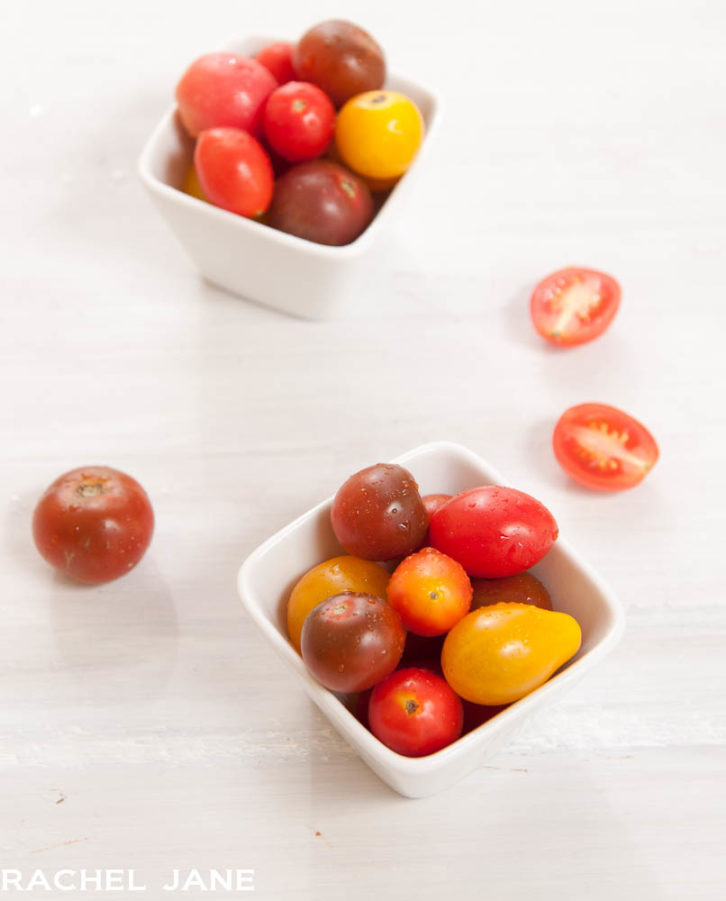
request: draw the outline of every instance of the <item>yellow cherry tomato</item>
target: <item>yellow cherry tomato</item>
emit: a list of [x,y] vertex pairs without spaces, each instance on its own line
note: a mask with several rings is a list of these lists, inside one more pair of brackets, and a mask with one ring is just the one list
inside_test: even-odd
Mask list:
[[290,596],[287,607],[287,622],[289,638],[296,649],[300,654],[300,638],[304,621],[312,609],[328,597],[344,591],[370,594],[385,599],[390,575],[384,568],[377,563],[352,556],[342,555],[320,563],[304,574],[294,587]]
[[568,614],[541,609],[530,604],[502,602],[480,608],[468,614],[453,627],[446,637],[442,652],[442,667],[446,680],[456,693],[466,700],[483,705],[501,705],[516,701],[546,682],[554,672],[576,653],[581,644],[581,629],[576,620]]
[[196,170],[193,163],[189,168],[185,176],[182,186],[182,191],[202,201],[209,202],[200,184]]
[[387,90],[377,90],[357,95],[349,100],[340,111],[337,117],[335,139],[338,152],[344,163],[357,173],[371,179],[380,180],[396,179],[404,173],[418,152],[424,133],[424,121],[415,103],[403,94]]

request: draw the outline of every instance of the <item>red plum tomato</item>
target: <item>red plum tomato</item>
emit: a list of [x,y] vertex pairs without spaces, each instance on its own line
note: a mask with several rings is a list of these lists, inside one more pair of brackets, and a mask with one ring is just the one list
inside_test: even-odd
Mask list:
[[362,470],[348,478],[335,495],[331,510],[331,523],[337,539],[347,552],[366,559],[385,561],[408,555],[419,547],[426,531],[427,521],[426,512],[416,482],[410,472],[400,465],[380,463]]
[[301,635],[301,651],[304,662],[314,677],[330,690],[345,693],[364,691],[374,685],[395,669],[404,653],[405,635],[399,614],[383,599],[372,595],[343,591],[324,600],[311,611],[304,622]]
[[431,545],[458,561],[472,578],[499,578],[516,574],[530,568],[543,558],[557,538],[558,528],[553,516],[545,506],[529,495],[510,487],[489,485],[471,489],[456,496],[433,514],[429,529]]
[[293,64],[299,79],[316,83],[331,99],[336,107],[342,106],[349,98],[364,92],[381,88],[385,79],[386,69],[383,51],[376,41],[365,31],[352,23],[341,20],[329,20],[314,26],[305,33],[296,46],[293,53]]
[[462,566],[456,561],[432,547],[427,547],[406,557],[398,566],[392,575],[387,588],[387,600],[400,613],[404,627],[410,632],[426,637],[432,637],[446,633],[469,611],[472,599],[472,588],[470,580]]
[[267,219],[270,226],[304,239],[322,244],[339,246],[351,243],[364,231],[373,217],[374,209],[370,191],[363,181],[341,166],[326,160],[311,160],[294,166],[278,179]]
[[228,52],[215,52],[201,57],[191,64],[177,85],[176,94],[179,115],[183,125],[192,137],[196,137],[203,131],[213,128],[228,126],[245,130],[256,136],[261,134],[263,109],[267,98],[277,86],[277,81],[267,68],[254,59]]
[[551,274],[536,286],[530,300],[530,311],[534,326],[539,334],[551,343],[562,346],[574,346],[593,340],[605,331],[617,313],[621,298],[621,288],[615,279],[604,273],[580,267],[570,267]]
[[280,156],[291,162],[299,162],[315,158],[323,154],[329,146],[335,131],[335,109],[326,94],[318,87],[309,83],[292,81],[276,89],[267,100],[263,117],[265,135],[269,144]]
[[369,727],[375,736],[385,745],[400,754],[411,757],[421,757],[438,751],[455,741],[461,734],[463,726],[463,709],[461,699],[457,696],[444,679],[434,673],[422,668],[407,668],[396,671],[375,686],[370,698],[368,717]]
[[628,414],[614,407],[597,403],[587,403],[570,408],[562,414],[554,429],[553,442],[555,456],[565,472],[582,485],[598,491],[617,491],[631,488],[640,483],[657,462],[659,451],[655,439],[645,426]]
[[215,128],[201,133],[198,139],[194,156],[194,163],[202,189],[211,203],[224,209],[249,218],[259,217],[267,209],[272,199],[274,184],[274,175],[269,157],[258,141],[249,133],[236,128]]
[[296,74],[292,62],[293,45],[287,42],[280,41],[267,45],[254,58],[271,73],[279,85],[295,80]]
[[108,582],[129,572],[142,558],[151,540],[154,523],[153,511],[147,494],[138,482],[127,474],[105,466],[89,466],[67,472],[54,481],[43,494],[34,511],[32,526],[34,541],[39,552],[50,565],[77,581],[92,584]]

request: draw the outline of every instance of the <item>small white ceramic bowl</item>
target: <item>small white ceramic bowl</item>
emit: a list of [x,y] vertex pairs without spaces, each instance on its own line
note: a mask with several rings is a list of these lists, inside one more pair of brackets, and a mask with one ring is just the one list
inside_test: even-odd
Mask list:
[[[156,205],[203,276],[220,287],[254,301],[307,319],[326,319],[338,314],[350,301],[358,280],[360,266],[380,232],[393,217],[413,179],[419,171],[438,121],[439,104],[434,94],[420,85],[392,74],[386,80],[386,87],[400,91],[415,101],[425,121],[426,135],[415,160],[391,192],[367,229],[353,243],[340,247],[323,245],[304,240],[226,211],[190,196],[179,189],[192,160],[193,142],[178,121],[175,106],[167,111],[147,142],[139,161],[140,178]],[[226,45],[223,49],[251,56],[278,38],[250,37]]]
[[[596,573],[592,571],[563,538],[559,538],[544,560],[532,569],[549,589],[555,609],[574,615],[582,629],[582,645],[577,655],[544,685],[444,749],[424,758],[407,758],[385,747],[353,716],[336,695],[327,690],[311,676],[287,637],[285,603],[296,580],[313,566],[342,552],[332,531],[329,515],[332,498],[328,498],[264,542],[245,560],[238,574],[238,589],[243,602],[252,619],[294,673],[304,689],[341,734],[384,782],[401,794],[412,798],[434,794],[465,776],[500,749],[535,711],[557,699],[618,642],[625,621],[618,601]],[[473,452],[451,442],[436,442],[418,447],[393,460],[409,468],[424,493],[454,493],[483,484],[507,484],[500,475]]]

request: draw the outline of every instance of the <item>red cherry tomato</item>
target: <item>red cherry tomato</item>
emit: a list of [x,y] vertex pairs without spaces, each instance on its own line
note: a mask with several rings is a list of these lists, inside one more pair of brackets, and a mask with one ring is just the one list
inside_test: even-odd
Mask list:
[[258,141],[247,132],[234,128],[215,128],[201,133],[198,139],[194,156],[194,164],[202,187],[210,202],[222,208],[246,217],[255,217],[261,215],[272,201],[274,177],[270,159]]
[[649,431],[641,423],[621,410],[604,404],[587,403],[565,410],[554,428],[553,445],[556,458],[565,471],[574,479],[588,488],[603,491],[616,491],[634,487],[643,479],[656,463],[659,455],[657,443]]
[[531,317],[538,333],[552,343],[565,346],[578,345],[594,339],[604,332],[615,316],[621,300],[621,287],[610,275],[593,270],[576,267],[570,267],[551,274],[537,285],[531,297],[530,306]]
[[331,101],[319,87],[309,83],[293,81],[278,88],[270,95],[264,110],[264,129],[267,140],[274,150],[287,160],[297,162],[312,159],[323,154],[332,140],[335,130],[335,110]]
[[296,79],[296,74],[292,62],[293,45],[286,42],[275,42],[262,49],[254,58],[269,71],[280,85]]
[[471,489],[456,496],[433,514],[430,525],[430,538],[432,546],[458,561],[470,576],[481,578],[498,578],[516,574],[532,567],[547,553],[558,534],[558,527],[550,512],[535,498],[510,487],[488,485]]
[[144,489],[130,476],[109,467],[89,466],[65,473],[50,485],[37,504],[33,518],[33,536],[37,548],[46,561],[54,567],[77,581],[92,584],[107,582],[124,575],[141,560],[151,540],[154,522],[152,507]]
[[228,126],[242,129],[258,136],[261,132],[263,107],[268,96],[277,86],[277,82],[268,69],[253,59],[227,52],[206,54],[190,65],[177,85],[176,93],[179,115],[184,126],[194,138],[207,129]]
[[394,672],[374,687],[371,695],[368,714],[369,726],[374,735],[388,747],[404,756],[419,757],[433,753],[449,745],[461,735],[463,724],[463,709],[461,701],[444,679],[429,671],[418,668],[408,668]]
[[448,494],[430,494],[422,497],[423,503],[429,518],[432,516],[435,511],[452,498],[452,495]]
[[387,588],[387,600],[400,614],[405,629],[418,635],[432,637],[446,633],[469,611],[472,600],[472,585],[462,566],[456,561],[432,547],[426,547],[416,553],[409,555],[401,562],[392,575]]

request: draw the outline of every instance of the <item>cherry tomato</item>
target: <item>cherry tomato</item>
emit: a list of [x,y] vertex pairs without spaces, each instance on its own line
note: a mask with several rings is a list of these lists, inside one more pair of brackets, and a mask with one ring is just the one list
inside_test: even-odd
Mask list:
[[349,100],[338,114],[335,137],[337,150],[345,164],[360,175],[378,180],[396,178],[405,172],[415,157],[423,140],[424,128],[423,118],[414,102],[404,95],[395,91],[377,90],[358,95]]
[[552,610],[552,604],[550,596],[542,582],[529,572],[523,572],[518,574],[498,579],[472,579],[473,595],[471,610],[501,602],[511,602],[532,604],[543,609]]
[[272,166],[268,156],[258,141],[247,132],[234,128],[215,128],[201,133],[197,141],[194,157],[194,164],[203,190],[212,203],[222,208],[249,218],[258,217],[266,210],[272,199],[274,180]]
[[365,230],[375,213],[369,189],[362,180],[344,168],[326,160],[311,160],[294,166],[278,179],[267,219],[270,226],[313,242],[338,246],[351,243]]
[[455,741],[461,735],[463,723],[462,703],[443,678],[430,671],[418,668],[406,668],[393,673],[376,685],[370,697],[368,717],[369,726],[374,735],[388,747],[400,754],[411,757],[421,757],[438,751]]
[[182,191],[195,198],[207,202],[209,202],[202,188],[197,175],[194,165],[192,164],[187,171],[182,186]]
[[564,412],[554,428],[553,445],[556,458],[565,471],[580,484],[599,491],[616,491],[634,487],[644,478],[657,462],[659,451],[655,440],[646,427],[623,411],[605,404],[587,403],[570,408]]
[[431,547],[427,547],[406,557],[395,570],[389,582],[387,596],[389,602],[400,614],[405,629],[418,635],[429,637],[444,634],[469,611],[472,599],[472,587],[469,578],[461,565],[453,559]]
[[292,61],[293,45],[286,42],[275,42],[262,49],[254,58],[271,73],[279,85],[295,80],[296,76]]
[[400,465],[379,463],[350,476],[337,492],[331,507],[331,523],[337,539],[346,551],[366,559],[379,560],[390,560],[410,554],[419,547],[426,531],[427,521],[426,513],[416,482],[410,472]]
[[337,108],[348,99],[363,92],[380,88],[384,83],[386,71],[383,51],[374,39],[365,31],[349,22],[340,20],[331,20],[319,24],[308,30],[299,41],[293,53],[293,64],[299,79],[316,83],[331,99]]
[[524,493],[508,487],[490,485],[471,489],[456,496],[433,514],[429,528],[431,545],[458,561],[470,576],[481,578],[498,578],[516,574],[532,567],[544,557],[557,537],[558,527],[550,512],[539,501]]
[[507,704],[519,699],[546,682],[552,674],[578,651],[581,641],[581,630],[576,620],[568,614],[544,610],[529,604],[499,603],[472,611],[455,625],[445,639],[442,654],[442,667],[446,680],[456,693],[470,702],[490,706]]
[[363,691],[373,686],[396,668],[401,658],[405,642],[405,634],[399,614],[382,598],[360,593],[342,592],[324,600],[313,609],[304,621],[301,636],[301,649],[303,660],[314,677],[330,690],[345,693]]
[[263,107],[267,98],[277,86],[276,80],[268,70],[256,60],[228,52],[219,52],[204,55],[189,66],[176,87],[176,96],[179,115],[183,125],[192,136],[196,137],[203,131],[214,128],[228,126],[245,130],[257,136],[261,133]]
[[565,346],[578,345],[594,339],[605,331],[617,313],[621,298],[621,288],[614,278],[602,272],[578,267],[571,267],[556,272],[543,279],[536,287],[531,297],[530,306],[531,317],[538,333],[552,343]]
[[452,495],[448,494],[431,494],[423,496],[422,500],[427,513],[430,518],[436,510],[437,510],[447,502],[452,499]]
[[464,700],[463,701],[464,720],[462,734],[470,732],[487,722],[503,710],[506,709],[506,705],[489,706],[477,704]]
[[338,556],[321,563],[305,573],[293,588],[287,606],[287,623],[290,639],[296,650],[300,651],[300,636],[305,618],[315,606],[330,596],[346,591],[368,594],[385,598],[390,575],[386,570],[377,563],[351,556]]
[[65,473],[48,487],[35,508],[32,527],[35,544],[43,558],[54,567],[77,581],[92,584],[107,582],[124,575],[141,560],[151,540],[154,522],[152,507],[145,491],[132,477],[112,468],[101,466],[89,466]]
[[291,81],[273,91],[266,103],[264,114],[264,129],[267,140],[273,149],[288,161],[297,162],[312,159],[323,154],[331,142],[335,131],[335,109],[326,94],[318,87],[310,83]]

